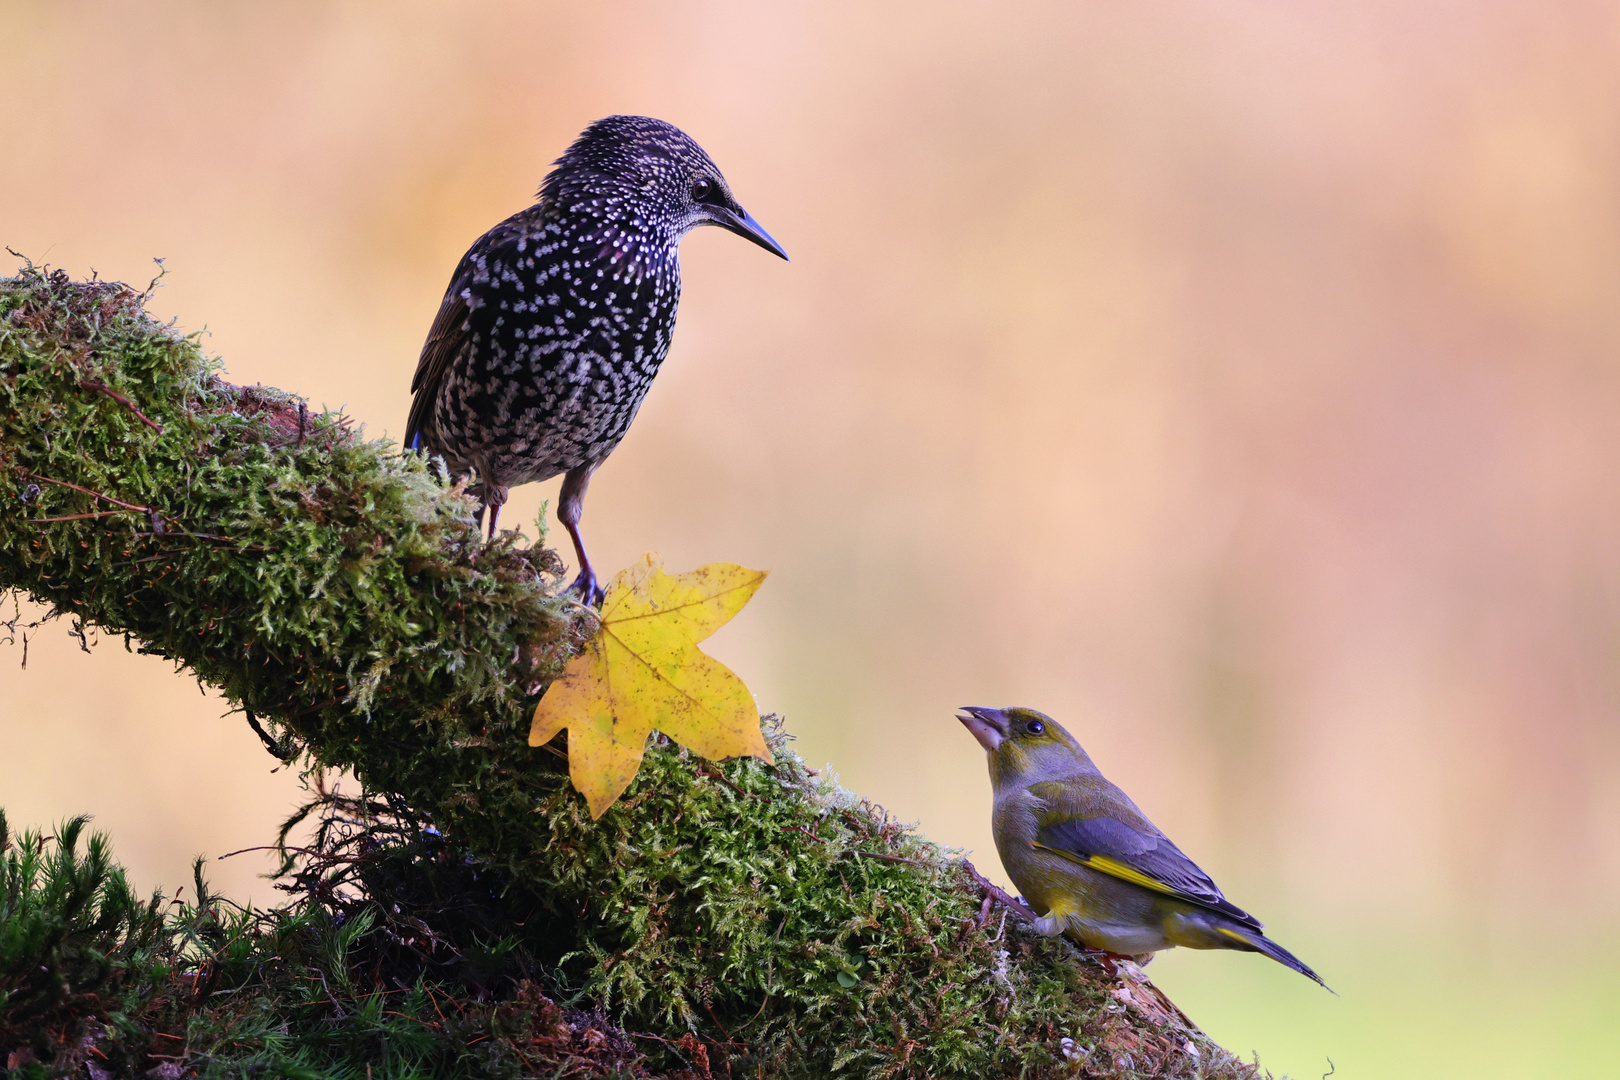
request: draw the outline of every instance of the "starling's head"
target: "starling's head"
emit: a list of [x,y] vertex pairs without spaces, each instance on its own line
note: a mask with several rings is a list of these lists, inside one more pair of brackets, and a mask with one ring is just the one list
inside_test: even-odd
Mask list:
[[1032,709],[1017,707],[1001,709],[982,707],[963,707],[956,716],[986,750],[993,784],[999,792],[1004,785],[1023,787],[1033,783],[1097,771],[1086,753],[1067,731],[1049,716]]
[[694,140],[674,126],[651,117],[609,116],[590,125],[569,148],[542,185],[540,196],[566,213],[613,222],[622,228],[661,235],[672,244],[692,228],[711,224],[725,228],[786,259],[786,253],[736,201],[718,167]]

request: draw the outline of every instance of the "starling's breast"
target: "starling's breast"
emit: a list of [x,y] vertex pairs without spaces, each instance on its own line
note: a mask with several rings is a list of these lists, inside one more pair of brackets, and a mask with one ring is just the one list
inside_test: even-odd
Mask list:
[[498,484],[509,485],[542,479],[606,457],[623,437],[668,350],[678,302],[679,274],[673,251],[648,265],[635,249],[592,234],[572,236],[550,222],[469,253],[465,291],[468,310],[465,341],[447,376],[435,418],[440,443],[458,459],[488,469]]

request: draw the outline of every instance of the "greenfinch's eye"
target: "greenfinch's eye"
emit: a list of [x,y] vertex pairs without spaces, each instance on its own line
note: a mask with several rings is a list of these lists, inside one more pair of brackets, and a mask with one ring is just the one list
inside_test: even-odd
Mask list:
[[1031,720],[1026,725],[1026,732],[1033,735],[1037,735],[1042,734],[1045,730],[1045,726],[1040,720]]

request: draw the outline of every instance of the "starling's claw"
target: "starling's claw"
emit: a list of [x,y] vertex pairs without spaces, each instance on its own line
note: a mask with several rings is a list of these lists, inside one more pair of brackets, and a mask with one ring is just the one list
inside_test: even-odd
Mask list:
[[575,595],[581,604],[593,608],[599,608],[603,602],[605,594],[598,583],[593,570],[587,565],[565,591],[565,594]]

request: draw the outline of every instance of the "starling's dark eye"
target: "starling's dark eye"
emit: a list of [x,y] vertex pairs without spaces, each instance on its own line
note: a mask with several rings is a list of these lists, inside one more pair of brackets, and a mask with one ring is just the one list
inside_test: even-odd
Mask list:
[[710,181],[700,179],[694,183],[691,192],[691,196],[694,201],[701,202],[709,201],[715,195],[715,187]]
[[1042,734],[1045,730],[1045,726],[1040,720],[1031,720],[1026,725],[1026,732],[1033,735],[1037,735]]

